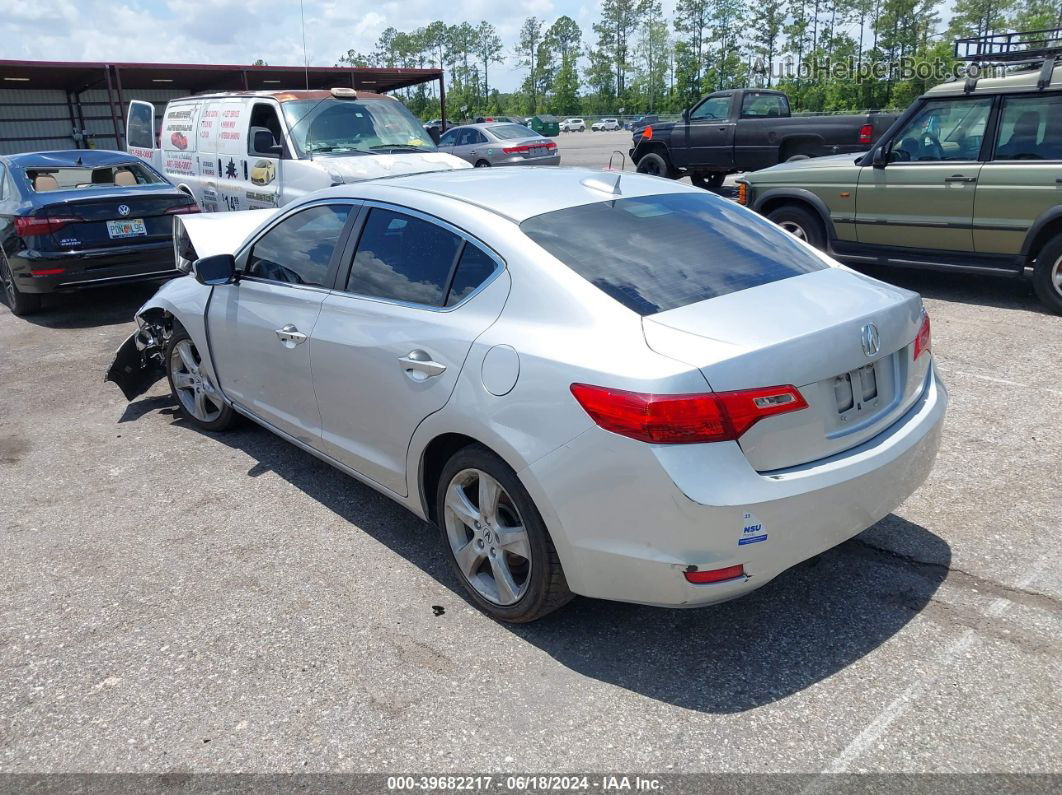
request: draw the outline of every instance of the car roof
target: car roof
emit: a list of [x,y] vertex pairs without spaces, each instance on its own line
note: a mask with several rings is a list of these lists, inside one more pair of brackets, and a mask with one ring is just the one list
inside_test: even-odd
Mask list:
[[320,100],[333,98],[347,101],[364,100],[398,100],[389,95],[358,89],[355,96],[347,96],[337,97],[329,90],[309,90],[296,89],[292,90],[269,90],[218,92],[202,94],[197,94],[170,100],[170,104],[201,101],[207,99],[246,98],[270,98],[282,103],[290,101],[307,100]]
[[130,163],[140,160],[135,156],[125,152],[106,150],[80,150],[76,149],[55,151],[24,153],[5,156],[4,160],[14,167],[23,168],[51,168],[100,167]]
[[[518,223],[528,218],[560,209],[623,198],[683,192],[706,193],[700,189],[674,181],[630,172],[612,172],[570,167],[542,166],[527,166],[518,168],[474,169],[468,168],[384,178],[339,186],[314,194],[316,198],[329,195],[337,197],[399,201],[396,191],[429,193],[486,209]],[[619,193],[613,193],[618,177]]]
[[[1013,92],[1036,92],[1040,90],[1037,86],[1041,68],[1037,67],[999,77],[985,77],[977,78],[972,94],[989,94]],[[927,90],[923,96],[960,95],[966,94],[966,79],[954,79],[942,83]],[[1054,66],[1049,90],[1062,88],[1062,63]]]

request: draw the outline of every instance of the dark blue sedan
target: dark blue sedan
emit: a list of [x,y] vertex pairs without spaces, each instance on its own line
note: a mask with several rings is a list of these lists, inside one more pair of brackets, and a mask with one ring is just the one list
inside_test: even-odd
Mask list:
[[199,212],[193,198],[177,189],[147,163],[125,152],[90,150],[73,150],[2,156],[0,164],[0,293],[15,315],[25,315],[40,309],[41,294],[137,281],[161,279],[177,275],[172,244],[173,214]]

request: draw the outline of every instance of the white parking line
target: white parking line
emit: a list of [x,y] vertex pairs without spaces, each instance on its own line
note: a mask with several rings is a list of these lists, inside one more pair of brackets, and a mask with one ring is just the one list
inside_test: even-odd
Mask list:
[[1041,390],[1051,394],[1062,395],[1062,390],[1058,390],[1045,387],[1034,386],[1006,379],[960,370],[951,370],[949,374],[949,368],[940,367],[941,372],[947,374],[967,377],[1013,387],[1035,389]]
[[[878,716],[845,747],[841,752],[802,792],[806,795],[817,795],[830,788],[832,775],[846,772],[853,763],[875,744],[896,720],[900,717],[940,679],[954,660],[972,648],[979,639],[975,629],[968,629],[944,649],[935,662],[935,672],[913,683],[902,693],[880,712]],[[1014,603],[1004,597],[998,597],[987,607],[986,616],[993,618],[1001,617]],[[1026,590],[1046,567],[1046,562],[1041,561],[1019,580],[1015,587]]]

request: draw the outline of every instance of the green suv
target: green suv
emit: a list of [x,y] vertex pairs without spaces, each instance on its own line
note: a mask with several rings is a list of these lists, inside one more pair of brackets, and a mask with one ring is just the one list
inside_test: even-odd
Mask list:
[[768,217],[795,235],[848,264],[867,263],[1021,277],[1030,266],[1037,296],[1054,312],[1062,313],[1062,65],[1050,65],[1003,77],[958,80],[938,85],[919,98],[889,129],[869,152],[859,156],[839,155],[788,162],[739,178],[739,201]]

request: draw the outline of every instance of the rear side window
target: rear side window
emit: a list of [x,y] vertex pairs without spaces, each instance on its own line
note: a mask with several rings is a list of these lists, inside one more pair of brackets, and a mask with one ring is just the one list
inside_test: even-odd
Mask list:
[[350,205],[320,205],[298,212],[277,224],[255,243],[249,257],[246,271],[248,275],[284,283],[325,287],[332,256],[351,209]]
[[746,94],[742,100],[741,117],[746,118],[777,117],[783,117],[788,116],[788,106],[784,97],[773,94]]
[[562,262],[623,305],[644,316],[828,267],[813,253],[805,250],[795,239],[775,225],[707,192],[685,192],[601,202],[555,211],[527,219],[520,226],[525,234]]
[[446,306],[452,306],[459,303],[470,295],[492,275],[497,266],[496,261],[477,246],[471,243],[466,243],[457,267],[446,301]]
[[438,225],[409,215],[373,207],[365,223],[346,287],[349,293],[432,306],[443,306],[450,274],[462,240],[458,236]]
[[1062,160],[1062,94],[1038,95],[1028,97],[1005,97],[998,133],[994,160]]

